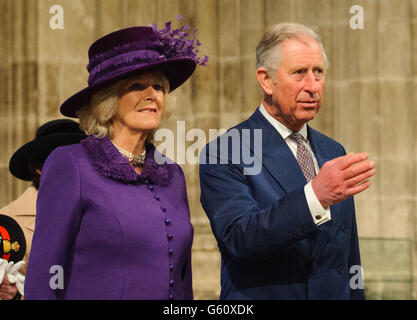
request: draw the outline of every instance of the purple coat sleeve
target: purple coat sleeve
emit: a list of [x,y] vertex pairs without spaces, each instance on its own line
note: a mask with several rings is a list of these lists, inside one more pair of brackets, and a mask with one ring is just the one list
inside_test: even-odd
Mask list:
[[43,168],[37,202],[37,211],[35,229],[25,283],[25,299],[59,299],[65,293],[65,282],[61,277],[63,271],[64,280],[67,276],[65,268],[68,258],[67,254],[75,236],[81,216],[80,181],[79,171],[71,154],[58,147],[47,159]]

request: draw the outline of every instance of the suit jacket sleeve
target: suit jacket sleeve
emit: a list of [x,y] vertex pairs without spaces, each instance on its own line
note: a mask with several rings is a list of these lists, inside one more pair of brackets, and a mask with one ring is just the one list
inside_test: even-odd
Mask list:
[[[210,220],[211,226],[218,243],[220,250],[227,250],[232,255],[238,258],[250,258],[256,256],[267,258],[266,254],[282,249],[293,242],[310,236],[313,231],[318,230],[309,211],[303,187],[284,196],[265,208],[260,208],[252,192],[249,178],[243,174],[242,168],[231,163],[223,164],[204,164],[200,162],[201,203]],[[206,153],[209,148],[205,148],[202,152]]]
[[80,177],[76,161],[71,154],[57,147],[50,155],[45,163],[43,168],[37,202],[37,210],[35,230],[25,283],[25,299],[56,299],[62,297],[65,291],[65,280],[63,289],[55,288],[59,283],[59,273],[56,268],[62,267],[64,279],[70,274],[66,264],[70,258],[70,247],[75,237],[81,216]]

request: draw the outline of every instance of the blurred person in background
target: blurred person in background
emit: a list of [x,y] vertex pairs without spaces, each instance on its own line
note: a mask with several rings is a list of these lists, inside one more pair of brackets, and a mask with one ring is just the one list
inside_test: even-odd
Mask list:
[[[30,252],[32,239],[35,226],[36,206],[36,202],[43,165],[46,159],[49,155],[56,147],[78,143],[87,136],[81,131],[77,122],[69,119],[56,119],[48,122],[39,127],[36,132],[34,139],[20,147],[12,156],[9,163],[9,170],[13,176],[21,180],[33,182],[20,196],[9,204],[0,209],[0,214],[8,216],[14,219],[23,231],[26,242],[26,251],[23,258],[24,264],[21,268],[22,275],[25,275]],[[6,300],[17,296],[17,288],[15,284],[10,284],[6,274],[0,286],[0,299]]]

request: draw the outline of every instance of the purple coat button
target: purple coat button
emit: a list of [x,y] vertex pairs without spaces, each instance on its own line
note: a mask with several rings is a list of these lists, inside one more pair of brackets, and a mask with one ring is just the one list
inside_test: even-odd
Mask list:
[[172,240],[173,239],[173,235],[172,234],[168,234],[167,236],[168,240]]
[[172,271],[174,270],[174,265],[172,264],[169,265],[169,270]]
[[169,283],[170,286],[173,287],[175,282],[173,281],[175,280],[170,280]]
[[161,205],[161,209],[164,213],[166,210],[166,206],[165,205]]
[[171,220],[168,218],[165,219],[165,224],[167,225],[171,224]]
[[171,255],[173,254],[173,249],[168,249],[168,254]]

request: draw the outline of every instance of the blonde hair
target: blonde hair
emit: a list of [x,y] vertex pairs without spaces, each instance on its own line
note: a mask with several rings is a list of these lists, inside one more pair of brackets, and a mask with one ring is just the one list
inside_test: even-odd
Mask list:
[[[113,133],[112,128],[113,119],[117,111],[119,103],[121,88],[123,88],[126,82],[130,81],[133,77],[129,77],[96,92],[92,97],[90,101],[77,111],[77,115],[79,119],[80,128],[88,135],[92,135],[100,138],[107,137],[112,138]],[[167,106],[170,105],[169,93],[169,82],[165,76],[161,73],[161,77],[163,84],[164,97],[163,110],[163,116],[168,113]],[[153,138],[154,132],[151,132],[147,138],[147,142],[150,142]]]

